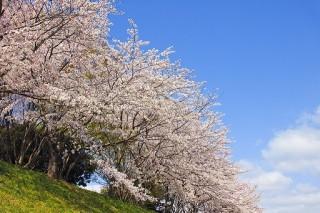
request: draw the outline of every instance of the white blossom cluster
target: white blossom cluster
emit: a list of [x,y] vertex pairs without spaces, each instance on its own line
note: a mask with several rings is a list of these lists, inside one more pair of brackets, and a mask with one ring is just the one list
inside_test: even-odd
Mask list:
[[39,0],[31,1],[17,0],[13,1],[5,0],[1,2],[4,11],[0,18],[0,109],[3,116],[20,101],[9,97],[15,96],[33,103],[37,106],[37,110],[31,112],[22,119],[42,120],[49,130],[65,129],[76,139],[74,143],[85,144],[97,163],[103,174],[110,179],[115,187],[122,184],[139,201],[161,199],[154,196],[145,186],[150,182],[167,188],[166,193],[176,204],[186,211],[213,212],[261,212],[257,205],[257,197],[252,187],[237,180],[239,171],[229,159],[229,151],[226,130],[220,122],[220,115],[211,109],[216,103],[215,97],[203,95],[202,88],[203,84],[193,81],[188,70],[169,60],[171,49],[160,51],[153,49],[142,51],[147,43],[138,39],[137,26],[131,21],[128,41],[106,41],[110,25],[108,14],[114,12],[113,2],[109,0],[90,1],[86,0]]

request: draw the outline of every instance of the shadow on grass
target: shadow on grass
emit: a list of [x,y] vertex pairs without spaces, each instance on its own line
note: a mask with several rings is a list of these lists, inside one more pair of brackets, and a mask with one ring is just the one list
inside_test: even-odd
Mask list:
[[8,169],[5,165],[5,164],[0,161],[0,175],[3,175],[7,173],[8,171]]

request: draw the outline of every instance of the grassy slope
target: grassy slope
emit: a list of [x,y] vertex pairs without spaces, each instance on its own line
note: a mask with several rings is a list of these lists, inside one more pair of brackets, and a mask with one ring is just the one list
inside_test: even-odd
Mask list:
[[124,212],[128,213],[141,212],[150,212],[148,211],[133,205],[109,198],[97,193],[85,190],[61,181],[51,180],[47,178],[44,174],[32,171],[22,169],[0,161],[0,212],[43,212],[47,213],[52,212]]

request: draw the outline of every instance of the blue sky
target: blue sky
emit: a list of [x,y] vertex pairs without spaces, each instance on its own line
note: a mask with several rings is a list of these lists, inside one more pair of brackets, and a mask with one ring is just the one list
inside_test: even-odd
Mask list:
[[[251,171],[244,178],[258,185],[262,194],[262,205],[266,208],[266,212],[293,212],[291,208],[312,212],[320,212],[320,189],[315,180],[320,177],[320,171],[316,174],[311,171],[315,162],[320,162],[320,157],[304,163],[301,158],[305,155],[310,156],[310,150],[320,150],[320,127],[320,110],[317,111],[320,101],[320,1],[314,0],[220,0],[194,1],[172,0],[120,0],[116,7],[125,14],[111,17],[114,25],[111,31],[111,37],[125,39],[128,18],[133,18],[139,27],[140,38],[151,42],[150,47],[161,49],[172,46],[176,52],[172,59],[179,59],[184,66],[194,70],[195,80],[206,81],[208,89],[217,92],[221,105],[216,109],[225,114],[223,119],[230,132],[229,136],[232,140],[233,159]],[[285,194],[297,202],[276,202],[270,197],[283,197]],[[261,185],[262,180],[270,180],[269,186]],[[309,197],[297,197],[298,193],[306,193]],[[298,165],[302,165],[298,168],[292,168],[291,164]],[[305,147],[312,147],[302,153]]]

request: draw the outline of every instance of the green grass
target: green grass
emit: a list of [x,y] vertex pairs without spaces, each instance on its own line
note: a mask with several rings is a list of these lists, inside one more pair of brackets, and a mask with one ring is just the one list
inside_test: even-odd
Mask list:
[[113,212],[136,213],[151,212],[140,207],[104,196],[100,194],[82,189],[76,186],[60,181],[50,179],[45,175],[41,173],[23,169],[0,161],[0,212],[41,212],[45,213],[68,212]]

